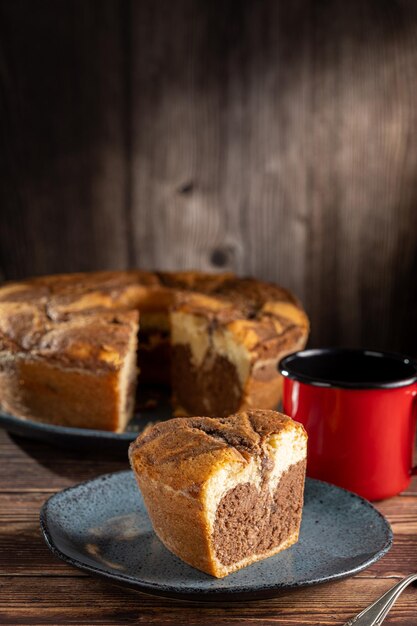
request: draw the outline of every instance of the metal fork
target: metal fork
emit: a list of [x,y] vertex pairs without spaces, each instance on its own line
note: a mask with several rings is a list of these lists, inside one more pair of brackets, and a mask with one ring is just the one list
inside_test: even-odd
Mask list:
[[383,621],[396,600],[405,588],[411,583],[417,579],[417,574],[411,574],[390,589],[377,600],[353,618],[344,624],[344,626],[379,626]]

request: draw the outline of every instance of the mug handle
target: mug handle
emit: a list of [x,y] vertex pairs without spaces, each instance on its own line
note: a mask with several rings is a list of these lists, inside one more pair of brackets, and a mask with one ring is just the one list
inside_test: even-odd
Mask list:
[[[416,387],[415,391],[414,400],[414,410],[416,421],[417,419],[417,382],[415,386]],[[411,468],[411,474],[412,476],[417,475],[417,465],[415,465],[415,466]]]

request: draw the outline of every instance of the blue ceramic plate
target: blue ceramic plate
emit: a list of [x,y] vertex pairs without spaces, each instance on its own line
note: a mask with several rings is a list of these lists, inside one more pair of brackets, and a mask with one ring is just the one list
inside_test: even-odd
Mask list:
[[[41,441],[62,447],[77,450],[93,450],[100,453],[110,453],[114,456],[126,459],[128,446],[149,423],[173,418],[170,402],[169,392],[162,388],[155,386],[150,386],[144,389],[143,398],[143,406],[137,409],[125,432],[119,433],[98,430],[59,426],[30,420],[0,412],[0,426],[12,434]],[[147,407],[147,402],[153,406]]]
[[206,601],[259,599],[276,595],[283,590],[330,581],[355,574],[381,558],[392,546],[392,533],[388,522],[369,502],[347,491],[320,481],[307,478],[304,510],[299,542],[285,551],[230,575],[223,579],[216,579],[185,564],[166,549],[154,533],[132,473],[128,471],[103,476],[57,493],[44,504],[40,514],[41,527],[47,544],[55,555],[71,565],[119,584],[129,586],[146,593],[185,599]]

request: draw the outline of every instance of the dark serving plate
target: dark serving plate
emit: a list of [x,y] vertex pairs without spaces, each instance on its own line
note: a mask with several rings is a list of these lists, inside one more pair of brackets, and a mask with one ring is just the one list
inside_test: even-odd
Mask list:
[[169,391],[162,387],[150,386],[143,389],[141,395],[142,406],[137,407],[134,417],[128,425],[126,431],[122,433],[117,433],[105,431],[61,426],[38,422],[0,412],[0,426],[12,434],[31,439],[35,439],[58,446],[75,450],[84,450],[107,453],[126,458],[128,446],[148,424],[163,420],[169,419],[173,416],[170,401]]
[[388,522],[369,502],[345,490],[317,480],[307,479],[302,525],[298,543],[281,553],[221,579],[216,579],[185,564],[166,549],[154,533],[132,472],[127,471],[105,475],[54,494],[43,506],[40,516],[41,529],[49,547],[55,555],[71,565],[120,585],[125,585],[146,593],[183,599],[203,601],[236,601],[272,597],[284,590],[331,581],[355,574],[381,558],[392,546],[392,533]]

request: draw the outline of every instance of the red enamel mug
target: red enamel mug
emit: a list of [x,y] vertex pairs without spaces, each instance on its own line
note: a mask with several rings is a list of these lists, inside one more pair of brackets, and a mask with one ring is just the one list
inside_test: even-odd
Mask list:
[[413,467],[413,456],[417,411],[417,363],[410,358],[396,354],[366,350],[338,349],[318,349],[297,352],[287,356],[278,365],[283,378],[283,411],[303,424],[308,434],[307,474],[312,477],[327,481],[352,491],[370,500],[377,500],[390,497],[406,489],[413,474],[417,474],[417,467]]

